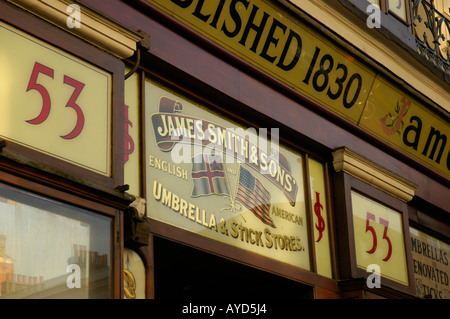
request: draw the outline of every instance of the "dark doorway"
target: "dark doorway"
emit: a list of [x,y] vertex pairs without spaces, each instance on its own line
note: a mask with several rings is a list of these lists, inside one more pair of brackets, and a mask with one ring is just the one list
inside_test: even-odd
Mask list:
[[299,299],[312,298],[312,288],[294,281],[284,278],[211,254],[167,240],[155,237],[154,244],[155,299],[180,299],[184,300],[201,299],[216,299],[229,300],[242,299],[249,300],[264,299],[268,300],[285,299]]

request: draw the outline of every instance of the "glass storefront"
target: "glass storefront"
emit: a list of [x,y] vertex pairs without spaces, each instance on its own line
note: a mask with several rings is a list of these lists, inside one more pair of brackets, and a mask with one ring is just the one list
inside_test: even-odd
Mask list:
[[0,298],[109,298],[111,294],[111,248],[112,218],[93,213],[87,210],[46,198],[5,185],[0,183]]

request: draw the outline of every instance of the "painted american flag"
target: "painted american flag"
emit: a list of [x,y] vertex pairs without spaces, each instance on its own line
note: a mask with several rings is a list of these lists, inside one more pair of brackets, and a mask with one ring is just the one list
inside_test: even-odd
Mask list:
[[259,180],[252,175],[248,170],[241,166],[240,165],[239,178],[239,182],[237,191],[236,196],[236,200],[240,201],[245,207],[251,211],[264,223],[276,229],[276,227],[269,215],[270,211],[270,194],[264,187]]

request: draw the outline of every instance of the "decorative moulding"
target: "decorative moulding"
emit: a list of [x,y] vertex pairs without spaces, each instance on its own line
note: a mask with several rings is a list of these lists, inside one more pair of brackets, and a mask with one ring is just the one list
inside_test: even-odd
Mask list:
[[[11,3],[47,21],[72,34],[101,49],[121,59],[131,57],[137,49],[137,44],[142,40],[142,36],[137,33],[126,28],[109,18],[102,15],[90,8],[73,0],[7,0]],[[69,6],[75,4],[80,7],[79,14],[80,20],[77,22],[79,27],[70,27],[68,23],[68,19],[73,20],[71,15],[75,12]]]
[[336,172],[342,171],[351,175],[387,193],[405,202],[409,202],[415,194],[416,185],[391,172],[363,157],[344,147],[336,149],[333,153],[333,165]]

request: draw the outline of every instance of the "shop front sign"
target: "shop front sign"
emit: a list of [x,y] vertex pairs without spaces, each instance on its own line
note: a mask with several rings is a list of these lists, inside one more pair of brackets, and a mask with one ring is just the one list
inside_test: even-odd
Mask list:
[[411,156],[415,159],[425,164],[445,176],[450,177],[450,123],[438,117],[430,111],[426,109],[413,99],[391,85],[386,81],[378,77],[375,82],[360,121],[359,126]]
[[373,82],[375,74],[348,54],[340,49],[305,25],[301,23],[267,1],[255,0],[228,0],[214,1],[192,0],[147,0],[151,3],[161,8],[182,22],[206,36],[223,47],[306,95],[318,101],[347,119],[356,124],[359,118]]
[[413,228],[410,228],[413,265],[416,290],[416,295],[421,298],[438,299],[450,299],[450,284],[449,280],[450,272],[450,267],[449,263],[450,255],[450,245],[432,236]]
[[[346,119],[371,133],[447,178],[450,178],[450,134],[448,121],[429,111],[422,105],[393,87],[382,77],[307,25],[268,1],[260,0],[226,0],[214,1],[192,0],[146,0],[229,51]],[[412,105],[407,115],[407,109],[404,105]]]
[[2,44],[0,51],[0,113],[0,137],[106,176],[110,175],[111,154],[111,75],[103,70],[53,46],[4,23],[0,23],[0,40]]
[[[274,129],[256,129],[246,128],[220,116],[193,102],[147,81],[145,96],[146,154],[146,181],[148,212],[149,217],[221,242],[309,270],[310,265],[306,210],[304,194],[303,159],[301,155],[279,144],[277,135],[272,135],[269,140],[268,133],[277,133]],[[321,224],[321,231],[327,234],[328,230]],[[323,193],[319,204],[324,202],[326,197]]]

